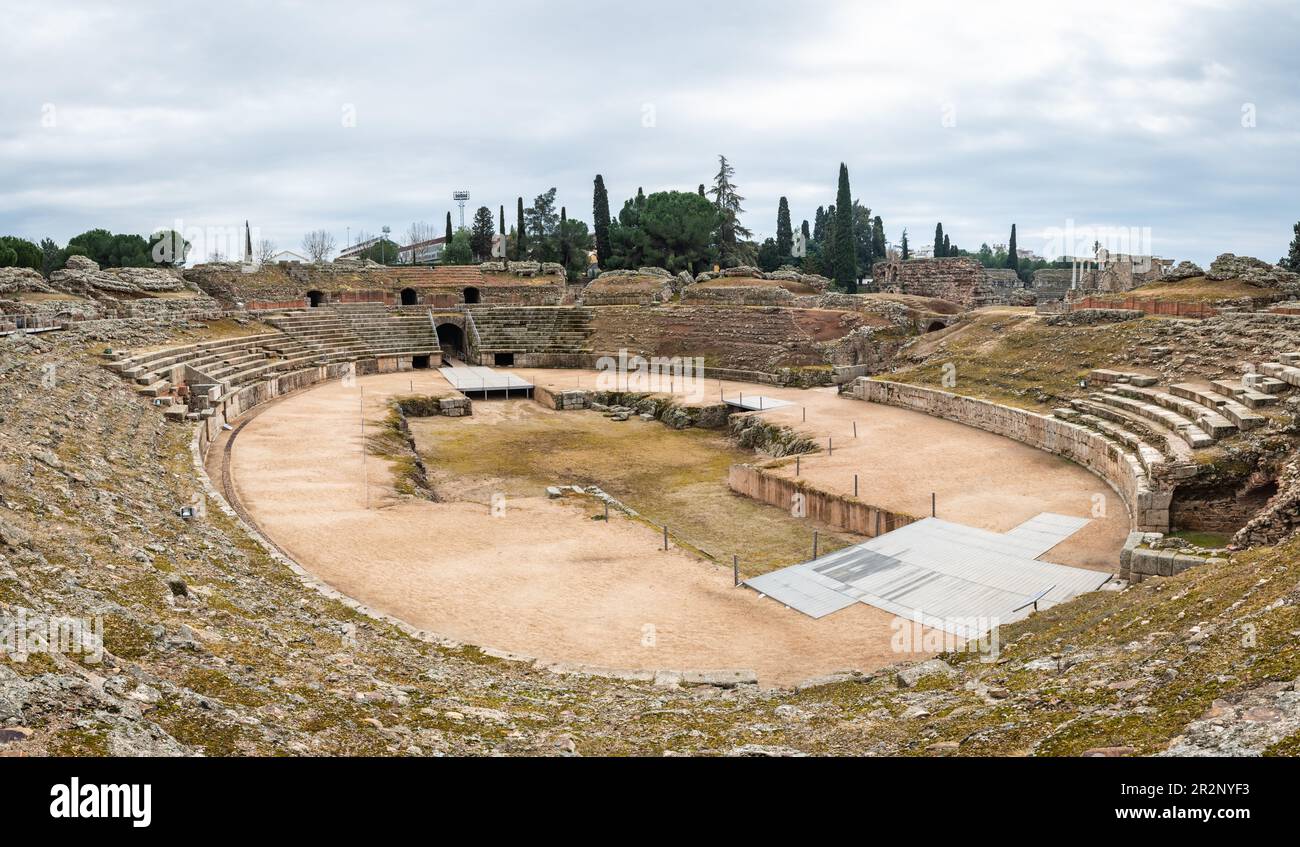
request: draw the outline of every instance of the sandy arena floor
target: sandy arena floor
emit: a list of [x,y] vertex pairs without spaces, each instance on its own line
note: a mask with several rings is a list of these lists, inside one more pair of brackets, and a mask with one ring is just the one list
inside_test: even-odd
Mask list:
[[[511,499],[502,518],[478,503],[439,503],[394,497],[387,462],[362,454],[362,417],[373,434],[392,394],[449,389],[435,370],[362,377],[353,388],[331,382],[272,403],[239,430],[230,459],[236,497],[262,530],[304,567],[344,593],[424,629],[463,641],[560,661],[616,668],[693,669],[749,668],[757,671],[762,685],[784,685],[845,668],[870,669],[916,656],[891,650],[891,615],[861,604],[815,621],[732,584],[730,571],[675,549],[663,552],[656,531],[629,520],[591,521],[589,504],[538,497]],[[1105,493],[1110,511],[1043,558],[1113,571],[1128,525],[1121,501],[1084,469],[1006,439],[919,414],[838,397],[834,392],[727,383],[726,392],[762,393],[797,404],[763,415],[835,439],[834,456],[819,454],[803,460],[803,474],[819,486],[851,491],[853,470],[862,474],[862,498],[892,509],[928,514],[930,490],[937,491],[940,517],[1003,531],[1044,510],[1088,517],[1096,493]],[[512,369],[541,385],[594,387],[594,372]],[[227,433],[209,455],[219,458]]]

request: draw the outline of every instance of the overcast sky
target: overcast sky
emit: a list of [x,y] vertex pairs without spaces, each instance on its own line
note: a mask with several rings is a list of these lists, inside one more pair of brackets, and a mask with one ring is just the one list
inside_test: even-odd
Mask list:
[[472,192],[470,206],[508,207],[555,186],[570,216],[591,222],[592,177],[604,174],[614,211],[638,188],[691,190],[714,175],[719,152],[733,161],[750,226],[760,238],[774,233],[778,197],[788,195],[795,223],[834,200],[838,163],[848,163],[854,196],[883,217],[888,239],[929,243],[937,220],[963,249],[1003,241],[1016,221],[1020,247],[1051,252],[1071,220],[1083,241],[1091,227],[1148,234],[1155,254],[1204,262],[1227,250],[1277,261],[1300,214],[1300,4],[1293,2],[880,3],[690,2],[296,3],[5,2],[7,31],[0,66],[0,233],[64,240],[91,227],[142,233],[178,223],[215,232],[250,221],[259,235],[294,250],[309,229],[329,228],[343,244],[348,229],[403,233],[415,219],[441,226],[455,188]]

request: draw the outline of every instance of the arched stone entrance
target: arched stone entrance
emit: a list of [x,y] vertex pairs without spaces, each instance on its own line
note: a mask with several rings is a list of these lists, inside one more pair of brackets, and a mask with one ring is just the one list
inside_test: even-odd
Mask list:
[[480,303],[480,293],[478,288],[472,286],[470,287],[466,287],[463,292],[464,302],[467,304],[476,304]]
[[319,307],[324,301],[325,296],[322,291],[313,290],[306,293],[306,297],[310,307]]
[[400,299],[401,305],[417,305],[419,302],[419,297],[414,288],[403,288],[400,294]]

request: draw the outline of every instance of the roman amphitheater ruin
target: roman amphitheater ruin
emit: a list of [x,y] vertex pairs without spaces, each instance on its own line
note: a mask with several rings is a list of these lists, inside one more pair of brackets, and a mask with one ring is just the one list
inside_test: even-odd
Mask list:
[[51,275],[0,268],[5,443],[0,454],[0,599],[4,609],[67,610],[102,619],[103,664],[54,656],[0,669],[0,745],[39,752],[254,753],[1059,753],[1258,752],[1294,749],[1297,732],[1293,539],[1300,508],[1295,432],[1300,380],[1300,276],[1227,253],[1205,271],[1188,263],[1137,274],[1121,259],[1081,272],[1042,272],[1030,284],[962,258],[880,263],[870,294],[837,294],[821,276],[740,268],[694,276],[645,267],[568,283],[560,265],[508,261],[477,266],[397,267],[361,262],[200,265],[183,270],[103,269],[79,256]]

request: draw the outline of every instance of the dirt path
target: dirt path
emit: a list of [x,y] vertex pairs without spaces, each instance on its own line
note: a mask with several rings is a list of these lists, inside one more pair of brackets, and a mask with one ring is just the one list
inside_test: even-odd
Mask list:
[[[845,668],[870,669],[914,656],[891,650],[891,615],[860,604],[817,621],[732,585],[731,572],[674,549],[664,553],[654,530],[629,520],[592,521],[586,504],[540,497],[511,499],[503,517],[475,503],[436,503],[394,497],[387,462],[362,455],[362,417],[370,429],[384,417],[389,395],[449,388],[434,371],[363,377],[350,389],[335,381],[283,399],[265,408],[241,429],[230,455],[232,483],[243,507],[278,545],[314,574],[352,597],[423,628],[463,641],[555,660],[617,668],[688,669],[751,668],[765,685],[784,685]],[[800,404],[765,415],[794,423],[807,405],[810,431],[839,433],[853,419],[860,420],[859,445],[829,457],[812,457],[803,467],[817,484],[838,485],[849,460],[890,459],[905,465],[900,471],[877,472],[873,499],[890,508],[916,508],[934,486],[939,492],[942,517],[1003,530],[1043,510],[1085,515],[1090,495],[1105,487],[1083,469],[1004,439],[918,414],[840,398],[831,393],[728,384],[725,391],[746,390],[792,399]],[[551,385],[595,385],[593,372],[515,370]],[[1110,546],[1109,565],[1122,541],[1122,506],[1110,495],[1120,514],[1101,523],[1097,549]]]

